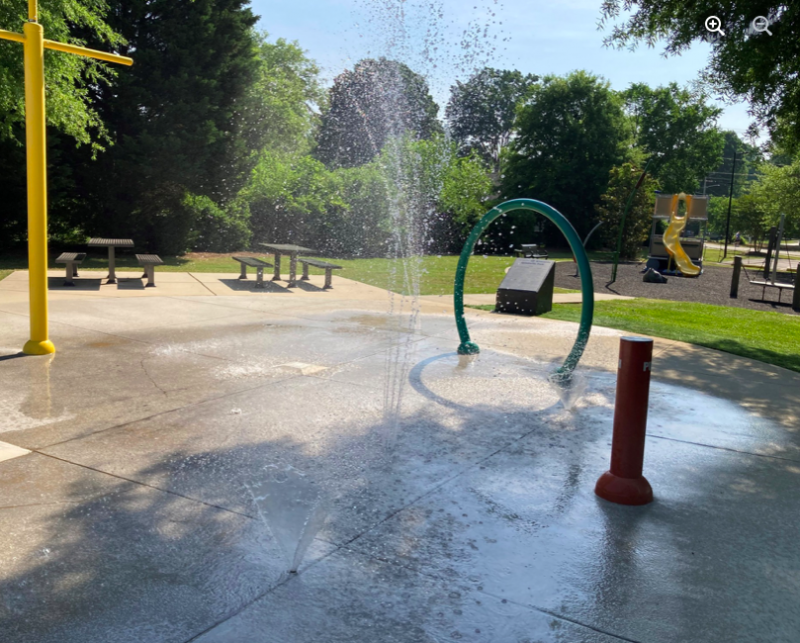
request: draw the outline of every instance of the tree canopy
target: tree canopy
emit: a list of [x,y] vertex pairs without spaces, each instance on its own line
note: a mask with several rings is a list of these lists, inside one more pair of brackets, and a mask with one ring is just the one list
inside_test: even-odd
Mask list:
[[367,163],[379,153],[390,136],[399,137],[409,133],[416,139],[427,139],[443,130],[437,118],[439,108],[431,96],[426,80],[403,63],[384,58],[361,60],[353,70],[348,70],[337,76],[330,90],[327,110],[323,113],[316,156],[330,167],[351,167]]
[[[597,205],[598,219],[603,224],[598,234],[609,248],[616,248],[621,218],[629,198],[641,176],[642,169],[630,163],[626,163],[620,166],[612,168],[610,172],[607,191],[601,196],[601,202]],[[643,244],[648,238],[651,227],[655,197],[654,192],[660,188],[658,181],[647,174],[635,194],[626,217],[620,256],[624,259],[638,259]]]
[[136,62],[109,87],[96,89],[97,109],[113,135],[114,145],[100,156],[96,165],[82,167],[92,175],[79,180],[92,204],[90,229],[105,235],[137,237],[143,245],[160,248],[166,253],[186,250],[193,225],[193,214],[185,206],[186,193],[210,198],[221,205],[234,197],[246,180],[267,129],[252,125],[260,120],[259,105],[251,90],[259,79],[259,52],[252,30],[256,20],[245,0],[116,0],[108,17],[109,24],[128,41],[121,51],[135,55]]
[[632,136],[632,145],[641,149],[651,160],[649,172],[658,177],[665,192],[697,192],[706,174],[721,164],[725,136],[717,129],[716,122],[722,110],[708,105],[704,96],[695,94],[672,83],[663,87],[652,88],[642,83],[635,83],[622,93],[626,111],[630,117]]
[[733,172],[733,197],[739,197],[746,191],[747,185],[758,178],[758,168],[764,161],[763,154],[759,148],[744,141],[733,131],[722,131],[725,141],[722,156],[722,162],[708,174],[707,179],[703,186],[705,193],[711,196],[729,197],[731,185],[731,175]]
[[516,125],[517,136],[512,140],[502,187],[503,198],[527,197],[546,201],[565,214],[582,233],[589,231],[595,207],[607,184],[610,170],[625,159],[629,137],[626,127],[622,98],[610,88],[609,83],[584,71],[578,71],[563,77],[547,76],[541,84],[533,88],[527,100],[520,108]]
[[[706,41],[711,43],[711,57],[702,77],[708,84],[730,98],[747,99],[757,119],[766,124],[774,135],[793,145],[795,149],[800,148],[800,3],[769,0],[735,0],[715,6],[704,3],[688,3],[683,0],[602,0],[603,24],[612,26],[605,42],[612,46],[634,48],[642,43],[654,48],[662,38],[666,41],[665,54],[679,55],[697,41]],[[724,38],[707,31],[705,21],[713,9],[714,14],[720,18]],[[761,14],[769,19],[771,35],[752,29],[752,20]]]
[[451,136],[458,144],[463,154],[474,150],[489,164],[495,173],[499,173],[501,152],[511,139],[517,107],[540,77],[513,70],[501,70],[487,67],[477,72],[464,83],[458,81],[451,89],[451,95],[445,112]]
[[[105,126],[92,102],[91,86],[106,86],[115,74],[111,67],[92,59],[46,50],[45,78],[48,104],[47,114],[48,124],[63,132],[80,143],[100,145],[105,142]],[[106,21],[109,5],[105,0],[49,0],[40,7],[40,21],[43,25],[48,39],[82,45],[86,44],[86,37],[106,50],[117,50],[125,41]],[[20,139],[25,112],[24,105],[23,45],[3,40],[0,44],[0,139]],[[23,0],[6,0],[0,4],[0,29],[19,33],[27,19],[27,2]]]

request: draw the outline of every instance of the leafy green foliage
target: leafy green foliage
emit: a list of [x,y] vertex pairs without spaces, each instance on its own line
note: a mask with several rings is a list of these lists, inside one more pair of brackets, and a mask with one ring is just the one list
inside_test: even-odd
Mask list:
[[251,215],[251,224],[254,242],[293,243],[314,247],[323,235],[327,220],[347,205],[341,198],[338,177],[319,161],[307,155],[264,152],[253,172],[251,180],[240,197],[249,204]]
[[499,173],[501,152],[511,139],[517,107],[540,77],[530,74],[523,75],[520,71],[502,70],[487,67],[475,73],[465,84],[458,81],[451,89],[451,95],[445,112],[451,135],[458,144],[462,153],[477,152],[495,171]]
[[765,238],[768,228],[765,224],[766,219],[763,204],[757,196],[752,194],[743,194],[732,201],[731,224],[732,234],[739,231],[754,244],[759,245]]
[[473,156],[459,157],[454,143],[446,142],[443,137],[418,141],[409,136],[388,140],[378,157],[369,163],[351,168],[328,169],[323,163],[306,154],[296,153],[264,152],[240,198],[249,204],[255,241],[294,242],[334,255],[369,256],[392,254],[405,255],[397,247],[439,251],[462,239],[462,226],[470,224],[487,209],[484,203],[492,186],[481,160]]
[[[607,247],[616,248],[621,219],[629,199],[641,176],[642,169],[626,162],[621,166],[612,168],[609,175],[608,188],[601,198],[601,204],[597,206],[599,221],[603,224],[599,231]],[[620,256],[624,259],[638,259],[644,242],[648,239],[652,223],[652,216],[655,199],[654,192],[660,188],[658,181],[647,175],[637,190],[625,219]]]
[[267,149],[286,152],[306,151],[311,148],[318,124],[318,118],[312,107],[324,104],[326,96],[319,81],[319,69],[296,42],[291,43],[279,37],[274,43],[267,40],[267,34],[260,34],[258,38],[259,70],[255,81],[249,89],[250,99],[247,105],[252,113],[244,119],[250,128],[242,134],[246,138],[257,140]]
[[[725,138],[722,163],[709,174],[703,186],[707,195],[728,197],[730,193],[731,181],[731,173],[733,173],[733,196],[738,197],[746,191],[748,184],[758,179],[758,166],[764,162],[763,154],[759,148],[745,142],[733,131],[722,132]],[[734,168],[734,151],[736,156]]]
[[[91,100],[91,86],[105,86],[116,75],[109,65],[83,57],[51,51],[45,51],[45,75],[48,124],[63,132],[78,142],[99,147],[105,142],[106,128]],[[87,44],[78,34],[85,34],[94,45],[104,50],[113,51],[121,46],[125,40],[106,22],[108,3],[104,0],[48,0],[40,4],[40,20],[47,39],[81,45]],[[24,122],[23,44],[3,40],[0,44],[0,139],[13,139],[22,143],[20,124]],[[19,33],[27,19],[27,0],[6,0],[0,4],[0,28]]]
[[245,182],[255,161],[254,150],[261,146],[259,122],[267,108],[250,91],[260,78],[259,42],[254,39],[252,27],[256,19],[247,7],[247,0],[117,0],[107,20],[128,40],[122,52],[134,55],[135,65],[119,75],[112,88],[96,88],[96,103],[116,143],[91,164],[78,153],[72,162],[76,167],[76,181],[84,190],[84,226],[88,233],[109,236],[129,236],[144,248],[168,254],[192,248],[192,240],[201,237],[194,228],[197,219],[193,208],[187,206],[187,195],[206,196],[224,210]]
[[381,58],[363,60],[356,64],[354,70],[348,70],[337,76],[330,90],[328,109],[323,113],[316,157],[332,168],[357,166],[368,162],[376,156],[390,137],[400,137],[409,132],[416,139],[425,139],[443,131],[436,117],[439,109],[430,94],[426,80],[403,63]]
[[221,207],[211,199],[205,196],[186,194],[181,203],[182,208],[187,212],[184,216],[192,220],[192,231],[189,238],[189,244],[191,248],[201,248],[205,251],[212,252],[221,252],[248,247],[252,236],[249,226],[250,213],[247,204],[238,199],[228,203],[225,207]]
[[697,191],[705,175],[721,163],[724,143],[723,134],[716,128],[716,121],[722,110],[707,104],[704,96],[694,94],[671,83],[665,87],[651,88],[645,84],[639,83],[630,86],[623,94],[626,111],[630,117],[633,145],[640,148],[651,158],[650,171],[658,177],[666,192],[675,193],[681,192],[692,193]]
[[[665,53],[678,56],[696,41],[705,40],[711,43],[711,56],[702,78],[713,88],[728,96],[748,100],[760,121],[766,123],[773,134],[788,144],[800,147],[800,4],[796,2],[765,0],[735,0],[713,7],[704,2],[688,3],[682,0],[602,0],[602,13],[605,24],[614,23],[624,12],[625,18],[613,25],[605,43],[610,45],[634,49],[641,42],[653,47],[663,38],[666,42]],[[703,24],[711,11],[719,17],[724,37],[708,33]],[[750,22],[759,14],[769,17],[771,34],[754,32]]]
[[487,202],[492,192],[492,182],[481,159],[474,155],[463,157],[457,157],[453,154],[444,170],[438,203],[441,210],[449,214],[456,223],[460,225],[463,231],[467,232],[489,209]]
[[790,165],[780,167],[766,163],[759,166],[762,176],[759,181],[752,185],[750,191],[760,211],[764,213],[764,222],[766,226],[778,225],[781,212],[786,215],[786,233],[800,233],[800,157]]
[[532,88],[530,96],[519,111],[516,126],[517,137],[511,142],[502,189],[503,198],[526,197],[545,201],[563,213],[584,236],[588,232],[593,218],[594,208],[606,186],[610,170],[625,161],[627,136],[622,98],[604,80],[579,70],[564,77],[547,76],[541,84]]

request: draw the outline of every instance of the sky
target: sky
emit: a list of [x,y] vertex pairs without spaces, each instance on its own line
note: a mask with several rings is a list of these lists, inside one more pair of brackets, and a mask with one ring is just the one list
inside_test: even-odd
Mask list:
[[[338,74],[362,58],[384,55],[404,62],[427,78],[434,98],[441,107],[441,118],[454,80],[466,80],[474,69],[486,65],[501,69],[517,69],[525,73],[562,75],[577,69],[584,69],[607,79],[615,89],[622,89],[635,82],[645,82],[654,87],[674,81],[683,86],[694,80],[707,61],[710,49],[708,44],[699,42],[680,57],[663,58],[662,48],[650,49],[643,46],[635,52],[605,48],[602,41],[608,31],[598,30],[601,0],[251,0],[254,12],[261,17],[258,28],[269,33],[270,39],[281,38],[298,42],[317,63],[327,84]],[[743,135],[751,121],[745,104],[727,105],[719,103],[724,110],[718,125]]]

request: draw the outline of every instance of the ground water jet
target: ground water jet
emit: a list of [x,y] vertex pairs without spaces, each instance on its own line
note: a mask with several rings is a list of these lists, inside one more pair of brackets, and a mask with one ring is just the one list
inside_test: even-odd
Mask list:
[[268,465],[264,468],[265,474],[262,480],[245,486],[257,515],[273,535],[284,555],[288,573],[296,573],[311,543],[324,524],[328,513],[328,504],[321,488],[306,474],[291,466]]

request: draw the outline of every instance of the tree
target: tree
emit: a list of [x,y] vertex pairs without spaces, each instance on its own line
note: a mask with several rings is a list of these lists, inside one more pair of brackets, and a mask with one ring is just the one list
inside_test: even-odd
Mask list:
[[331,221],[336,219],[337,213],[348,205],[341,199],[341,191],[338,177],[323,164],[307,154],[293,154],[265,151],[261,155],[247,187],[243,190],[242,199],[249,204],[253,234],[256,241],[275,241],[305,245],[324,251],[329,250],[327,239],[332,231]]
[[246,6],[248,0],[117,0],[108,16],[109,24],[128,40],[122,51],[136,56],[136,63],[109,87],[96,87],[95,103],[116,143],[94,163],[76,162],[82,169],[77,181],[82,190],[84,218],[87,212],[95,216],[87,226],[94,233],[110,236],[131,236],[143,247],[169,255],[190,249],[195,209],[185,207],[187,195],[210,198],[222,208],[239,192],[256,160],[254,153],[262,141],[259,127],[260,106],[250,91],[259,78],[259,49],[252,30],[256,18]]
[[[583,235],[588,232],[594,217],[594,207],[606,187],[610,170],[625,161],[627,136],[622,98],[610,88],[609,83],[584,71],[576,71],[565,77],[547,76],[540,85],[533,88],[530,96],[520,109],[515,127],[516,137],[511,143],[502,190],[503,198],[528,197],[545,201],[563,213]],[[551,241],[559,238],[552,234]]]
[[[726,197],[730,196],[731,176],[733,172],[733,194],[734,198],[741,196],[745,191],[748,184],[757,179],[759,166],[764,160],[763,155],[759,148],[745,142],[733,131],[723,131],[725,141],[721,164],[706,176],[703,185],[704,192],[708,195]],[[734,152],[736,157],[734,168]]]
[[[705,21],[712,11],[707,3],[687,3],[682,0],[602,0],[603,24],[612,23],[625,13],[622,22],[614,24],[606,40],[607,45],[634,49],[641,41],[652,47],[661,39],[666,40],[665,54],[678,56],[698,40],[711,42],[710,60],[701,77],[708,84],[729,98],[747,99],[757,119],[783,140],[800,147],[800,4],[795,2],[768,0],[734,0],[714,8],[713,13],[720,18],[724,38],[705,29]],[[770,34],[753,30],[751,22],[758,15],[768,16]]]
[[650,172],[659,179],[665,191],[691,193],[697,191],[706,175],[721,163],[724,141],[723,134],[716,128],[716,121],[722,110],[708,105],[704,96],[693,94],[674,83],[653,89],[642,83],[635,83],[622,93],[630,120],[633,143],[651,157]]
[[499,175],[501,150],[510,142],[518,103],[522,101],[539,77],[531,74],[523,75],[520,71],[501,70],[487,67],[472,76],[466,83],[457,82],[451,89],[451,96],[446,109],[446,116],[452,137],[459,145],[463,154],[474,150],[487,162],[495,173]]
[[761,165],[759,169],[762,175],[759,180],[751,185],[750,192],[756,200],[757,208],[764,213],[764,222],[767,227],[778,225],[781,213],[786,214],[786,233],[796,234],[800,229],[800,159],[796,159],[792,164],[780,167],[767,163]]
[[407,132],[417,139],[427,139],[442,131],[441,125],[437,119],[438,107],[431,96],[426,80],[402,63],[382,58],[361,60],[352,71],[345,71],[335,79],[329,93],[329,106],[323,114],[316,156],[331,168],[356,166],[369,162],[380,152],[389,137],[401,137]]
[[[602,225],[599,232],[607,247],[616,248],[621,219],[629,198],[641,175],[642,169],[628,163],[612,168],[609,175],[608,188],[601,198],[601,202],[596,208]],[[638,259],[643,244],[648,238],[652,223],[652,216],[655,199],[654,192],[660,188],[658,181],[648,174],[634,196],[625,220],[620,255],[623,259]]]
[[274,42],[267,41],[267,34],[262,34],[258,37],[259,45],[259,71],[255,82],[249,89],[248,107],[253,113],[244,119],[251,129],[244,133],[244,137],[254,137],[267,149],[286,152],[307,151],[311,148],[320,121],[316,110],[325,100],[325,93],[319,81],[319,70],[314,61],[310,59],[297,42],[290,43],[280,37]]
[[762,205],[754,194],[743,194],[734,200],[732,204],[732,214],[731,221],[732,229],[741,232],[755,245],[760,246],[765,237],[766,230],[765,221],[765,215]]
[[[50,125],[82,144],[94,143],[98,145],[104,142],[104,125],[91,103],[91,87],[108,83],[117,74],[110,67],[91,59],[46,50],[45,79],[47,90],[47,120]],[[80,45],[86,44],[79,34],[86,35],[103,50],[113,50],[120,47],[125,40],[106,23],[108,4],[103,0],[49,0],[40,8],[40,19],[48,39]],[[20,126],[24,121],[23,46],[2,41],[0,45],[0,139],[14,139],[22,143]],[[14,0],[0,3],[0,28],[19,33],[27,17],[27,3],[23,0]]]

